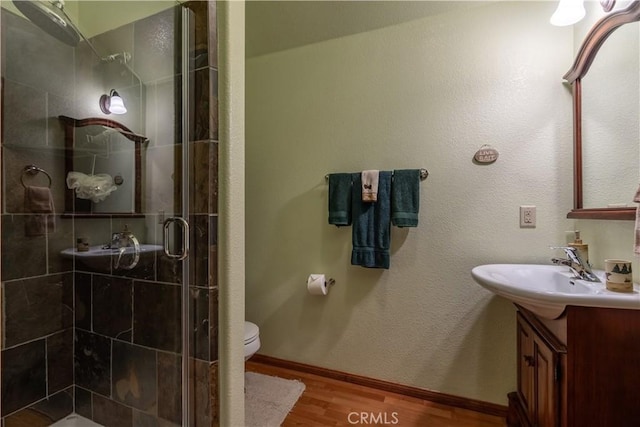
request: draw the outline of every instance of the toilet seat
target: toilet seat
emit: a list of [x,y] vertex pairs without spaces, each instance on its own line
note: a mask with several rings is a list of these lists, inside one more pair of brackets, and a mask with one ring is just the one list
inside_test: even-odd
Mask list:
[[245,345],[249,344],[255,341],[259,336],[259,330],[258,326],[253,323],[246,321],[245,320],[245,324],[244,345]]

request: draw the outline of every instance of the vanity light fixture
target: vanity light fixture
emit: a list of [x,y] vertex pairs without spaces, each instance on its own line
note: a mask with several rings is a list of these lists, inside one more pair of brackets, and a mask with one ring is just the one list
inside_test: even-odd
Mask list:
[[100,97],[99,103],[101,111],[105,114],[126,114],[127,110],[122,99],[116,90],[112,89],[108,95],[104,94]]
[[[550,23],[555,26],[565,26],[572,25],[580,21],[585,15],[584,0],[560,0],[558,7],[550,19]],[[601,0],[599,1],[603,11],[606,13],[610,12],[615,6],[616,0]]]

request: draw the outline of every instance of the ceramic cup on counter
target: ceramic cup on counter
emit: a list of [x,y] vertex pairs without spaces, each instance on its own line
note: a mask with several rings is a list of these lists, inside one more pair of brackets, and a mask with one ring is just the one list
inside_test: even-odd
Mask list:
[[632,267],[632,262],[627,260],[613,259],[605,259],[606,287],[608,290],[620,292],[633,292]]

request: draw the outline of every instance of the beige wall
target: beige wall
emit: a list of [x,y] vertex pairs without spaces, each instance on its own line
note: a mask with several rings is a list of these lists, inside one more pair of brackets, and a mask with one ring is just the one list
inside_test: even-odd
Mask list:
[[[564,218],[572,203],[571,95],[561,78],[573,61],[572,28],[554,28],[547,22],[556,5],[552,2],[501,2],[421,20],[248,59],[246,84],[246,318],[260,325],[263,354],[505,405],[507,392],[515,390],[515,322],[513,305],[478,286],[469,275],[473,265],[497,262],[547,263],[554,254],[548,246],[565,242],[565,230],[573,230],[574,222]],[[392,229],[391,268],[387,271],[350,266],[351,230],[327,225],[327,187],[323,176],[330,172],[426,167],[431,174],[421,187],[420,223],[418,229]],[[309,273],[326,273],[338,282],[326,298],[307,295],[304,284]],[[536,229],[519,229],[518,206],[526,204],[538,206],[538,224]],[[492,144],[501,154],[493,166],[473,165],[472,156],[484,144]]]
[[219,83],[220,139],[219,150],[219,215],[218,252],[219,308],[219,382],[220,426],[244,426],[244,321],[243,317],[245,293],[245,235],[244,227],[245,197],[244,186],[245,144],[244,82],[245,78],[244,39],[245,5],[243,1],[217,1]]

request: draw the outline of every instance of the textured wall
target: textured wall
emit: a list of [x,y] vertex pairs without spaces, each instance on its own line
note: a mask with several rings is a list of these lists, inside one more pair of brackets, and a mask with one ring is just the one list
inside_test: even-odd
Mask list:
[[[562,243],[574,223],[564,218],[571,207],[571,95],[561,81],[573,58],[572,29],[553,27],[547,22],[556,4],[548,2],[498,2],[462,12],[435,17],[249,59],[246,78],[246,318],[260,325],[263,354],[491,402],[506,403],[506,393],[515,389],[515,310],[510,304],[479,287],[469,276],[472,266],[495,262],[549,262],[551,244]],[[420,226],[416,229],[392,229],[391,268],[386,271],[350,266],[351,229],[328,226],[326,172],[426,167],[431,174],[421,187]],[[338,282],[326,298],[308,296],[304,284],[309,273],[324,272]],[[500,159],[491,166],[473,165],[474,152],[488,142],[500,151]],[[534,229],[518,228],[518,205],[538,205],[538,226]]]

